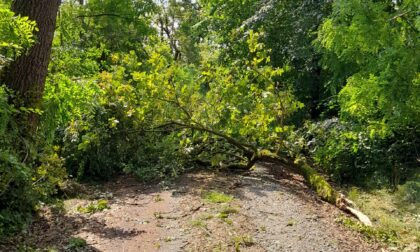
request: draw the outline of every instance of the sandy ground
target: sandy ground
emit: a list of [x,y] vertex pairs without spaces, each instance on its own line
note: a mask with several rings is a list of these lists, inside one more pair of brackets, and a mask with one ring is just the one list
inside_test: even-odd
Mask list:
[[[109,209],[91,214],[77,212],[77,206],[85,206],[94,199],[74,199],[65,201],[65,211],[48,207],[44,207],[28,233],[20,239],[19,243],[42,249],[55,249],[59,251],[68,251],[69,239],[77,237],[87,240],[87,245],[75,251],[114,251],[118,252],[157,251],[279,251],[313,252],[381,251],[378,245],[368,243],[362,239],[360,235],[349,230],[334,221],[342,213],[334,207],[320,200],[305,186],[300,177],[279,173],[274,175],[270,172],[281,168],[273,166],[261,164],[253,172],[246,174],[224,174],[209,172],[198,172],[184,175],[170,183],[162,183],[155,185],[144,185],[129,177],[123,177],[92,190],[95,198],[108,198]],[[209,191],[215,191],[233,196],[233,201],[225,203],[214,203],[202,198]],[[9,244],[0,246],[0,250],[12,251],[18,247]]]

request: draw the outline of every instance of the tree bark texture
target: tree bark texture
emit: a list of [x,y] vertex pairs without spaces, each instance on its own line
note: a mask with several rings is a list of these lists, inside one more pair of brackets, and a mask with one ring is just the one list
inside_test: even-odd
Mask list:
[[22,55],[12,62],[6,71],[3,82],[11,89],[17,93],[18,97],[22,99],[23,105],[27,107],[37,107],[41,100],[43,93],[47,76],[52,44],[56,23],[57,14],[61,0],[14,0],[12,4],[12,9],[17,15],[26,16],[31,20],[36,21],[38,29],[36,33],[36,42],[29,50],[27,54]]

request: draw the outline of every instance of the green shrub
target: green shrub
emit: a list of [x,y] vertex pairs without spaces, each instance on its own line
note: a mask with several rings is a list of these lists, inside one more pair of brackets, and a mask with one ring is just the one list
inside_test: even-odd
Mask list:
[[400,186],[398,192],[399,198],[402,202],[410,204],[418,204],[420,207],[420,176],[418,176],[417,180],[411,181],[407,181],[404,185]]
[[418,171],[416,168],[416,149],[419,149],[420,145],[419,139],[420,133],[419,129],[406,127],[387,130],[385,134],[375,132],[372,128],[364,127],[354,124],[343,122],[336,119],[330,119],[316,123],[308,123],[295,134],[291,136],[288,142],[293,152],[310,156],[322,170],[333,178],[336,182],[347,184],[355,184],[373,187],[385,185],[389,185],[395,187],[400,183],[405,181]]
[[[139,120],[136,114],[136,102],[137,98],[135,93],[133,87],[123,82],[121,73],[117,72],[113,74],[104,72],[98,76],[98,83],[86,82],[88,83],[73,83],[73,85],[79,86],[79,88],[61,89],[62,93],[57,94],[71,103],[66,106],[73,108],[73,111],[67,116],[63,120],[61,127],[62,143],[62,154],[66,161],[66,166],[70,174],[79,178],[92,179],[107,179],[121,172],[130,159],[141,145],[140,137]],[[83,100],[79,100],[78,96],[88,98]],[[69,85],[65,83],[58,83],[58,85]],[[75,103],[76,106],[72,106],[71,102]]]
[[[110,178],[123,172],[132,173],[141,179],[148,181],[169,176],[176,176],[184,169],[179,137],[175,134],[171,134],[164,132],[147,132],[143,129],[151,123],[148,118],[140,112],[141,100],[133,86],[124,80],[124,68],[118,68],[112,73],[104,72],[97,77],[97,83],[89,82],[78,88],[59,88],[62,92],[57,95],[67,98],[67,102],[73,101],[77,106],[65,105],[74,110],[63,117],[59,138],[63,139],[61,144],[63,148],[61,153],[65,159],[68,172],[79,179],[86,179],[101,180]],[[71,85],[66,82],[59,82],[58,85],[66,86]],[[82,102],[78,97],[86,97]],[[77,82],[72,85],[83,85]]]
[[45,153],[39,154],[39,161],[40,165],[34,169],[34,173],[32,176],[32,186],[33,188],[39,196],[41,200],[45,201],[49,201],[50,196],[57,194],[59,189],[61,189],[64,183],[67,178],[67,174],[66,170],[64,166],[64,162],[63,158],[59,157],[56,152],[51,150],[51,151]]
[[12,234],[22,228],[30,216],[36,201],[36,195],[31,186],[31,179],[32,171],[29,166],[22,162],[24,156],[22,157],[17,139],[19,139],[19,131],[13,120],[13,116],[17,113],[16,109],[8,103],[9,92],[4,88],[0,86],[0,237]]
[[31,168],[17,161],[16,157],[6,152],[0,151],[0,211],[0,237],[11,235],[23,228],[31,216],[32,212],[37,201],[36,193],[33,190],[31,186]]
[[81,238],[75,237],[71,237],[69,241],[67,246],[65,248],[66,250],[73,251],[78,251],[76,250],[81,249],[87,246],[87,241]]
[[135,174],[141,181],[150,181],[159,180],[165,178],[176,177],[185,170],[188,158],[181,152],[180,141],[176,134],[163,135],[157,134],[159,135],[150,135],[142,137],[142,147],[138,149],[133,158],[124,169],[127,172]]
[[[8,98],[11,94],[4,87],[0,87],[0,237],[10,235],[18,231],[23,228],[30,218],[36,206],[39,201],[49,201],[52,195],[56,194],[61,185],[66,177],[66,172],[63,166],[63,161],[54,150],[53,147],[41,141],[36,145],[28,139],[23,139],[20,133],[19,126],[16,122],[16,115],[24,116],[25,109],[21,108],[17,109],[12,105],[8,103]],[[39,138],[35,134],[34,139]]]

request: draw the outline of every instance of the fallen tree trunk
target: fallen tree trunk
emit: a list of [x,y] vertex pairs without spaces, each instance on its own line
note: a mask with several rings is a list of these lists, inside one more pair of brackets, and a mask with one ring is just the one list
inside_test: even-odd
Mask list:
[[297,160],[295,167],[297,168],[297,172],[303,176],[309,185],[317,194],[320,197],[324,200],[332,204],[338,205],[341,198],[339,193],[320,175],[318,173],[315,169],[310,166],[305,162],[301,160]]
[[350,213],[354,216],[361,222],[365,225],[368,226],[373,226],[371,221],[370,220],[368,216],[367,216],[363,213],[358,210],[355,209],[348,206],[345,206],[345,209],[342,209]]
[[209,128],[199,124],[189,124],[178,122],[171,122],[170,124],[201,131],[209,133],[224,139],[229,143],[244,152],[244,153],[248,160],[247,164],[230,164],[223,167],[222,168],[233,170],[249,170],[259,161],[270,161],[279,162],[294,168],[293,170],[304,177],[309,187],[314,190],[319,197],[323,200],[338,207],[338,208],[351,214],[361,221],[364,225],[371,226],[373,225],[367,216],[359,211],[353,208],[353,203],[350,204],[351,201],[347,199],[333,188],[322,176],[303,159],[295,159],[294,163],[290,157],[284,158],[269,150],[260,150],[255,146],[251,144],[239,141],[228,135],[218,131]]

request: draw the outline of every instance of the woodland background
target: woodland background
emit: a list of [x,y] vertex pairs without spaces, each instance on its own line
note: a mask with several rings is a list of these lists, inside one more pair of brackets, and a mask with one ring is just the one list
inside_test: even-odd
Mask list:
[[419,2],[415,0],[322,0],[318,1],[266,0],[172,0],[164,1],[142,0],[103,0],[73,1],[44,0],[40,1],[2,0],[0,4],[0,115],[0,236],[6,237],[25,228],[40,202],[53,202],[63,197],[63,191],[69,180],[88,181],[102,181],[124,173],[133,174],[143,181],[156,181],[170,178],[197,168],[240,170],[251,169],[255,162],[273,156],[286,162],[306,162],[336,187],[344,188],[356,197],[363,192],[381,192],[399,202],[402,210],[417,213],[420,195],[419,159],[420,141]]

